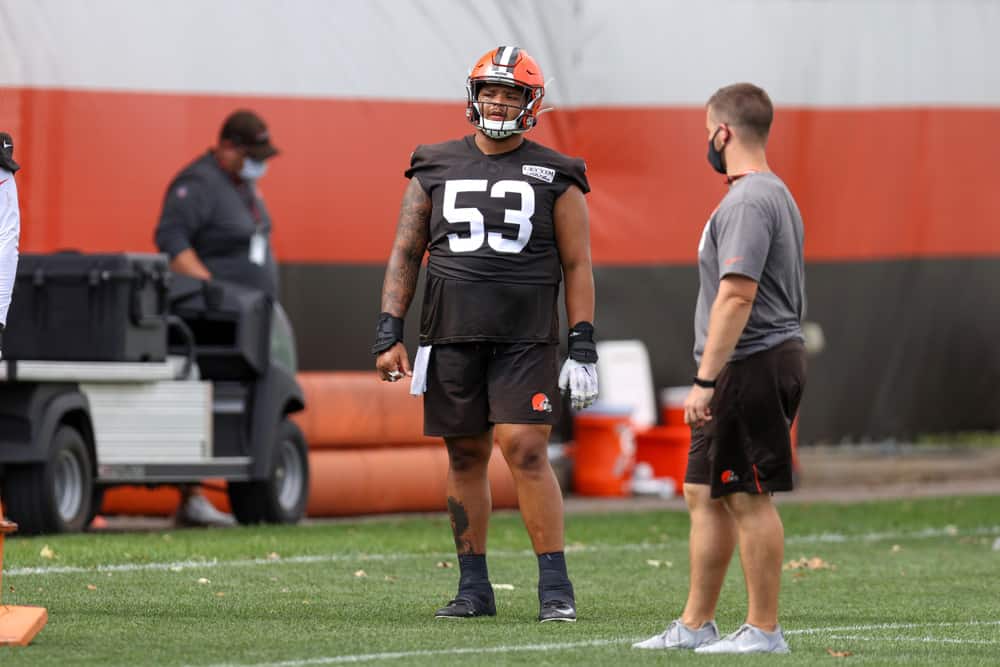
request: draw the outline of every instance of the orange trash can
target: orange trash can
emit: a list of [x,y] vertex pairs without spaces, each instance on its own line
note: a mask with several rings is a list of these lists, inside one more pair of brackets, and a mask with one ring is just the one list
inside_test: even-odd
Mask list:
[[663,426],[685,426],[684,419],[684,402],[692,386],[688,385],[686,386],[680,386],[668,387],[661,389],[660,393],[661,415],[661,421]]
[[573,490],[580,495],[593,496],[616,497],[628,495],[630,478],[634,464],[635,443],[629,409],[616,409],[608,408],[600,411],[590,411],[579,413],[574,417],[574,444],[572,448],[573,464]]
[[691,432],[688,426],[664,426],[651,428],[635,434],[636,449],[636,462],[650,464],[655,478],[671,478],[674,483],[674,495],[680,495],[683,491],[683,482],[686,472],[688,455],[691,441]]

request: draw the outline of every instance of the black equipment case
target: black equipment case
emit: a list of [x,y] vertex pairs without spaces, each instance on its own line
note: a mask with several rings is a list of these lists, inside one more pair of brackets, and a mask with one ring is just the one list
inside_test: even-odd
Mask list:
[[[225,281],[203,281],[176,274],[172,276],[169,294],[169,310],[186,324],[193,334],[196,355],[202,378],[210,380],[254,380],[265,374],[270,364],[270,334],[273,304],[266,292]],[[183,341],[173,336],[170,344],[179,352],[183,351]]]
[[3,357],[9,359],[75,361],[164,361],[167,351],[167,295],[169,276],[166,255],[131,253],[105,254],[87,254],[75,252],[61,252],[52,254],[22,254],[19,259],[12,301],[3,338]]

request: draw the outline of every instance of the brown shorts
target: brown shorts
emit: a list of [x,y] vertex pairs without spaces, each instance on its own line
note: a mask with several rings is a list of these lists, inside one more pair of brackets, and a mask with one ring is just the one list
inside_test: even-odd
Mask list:
[[487,431],[495,423],[518,424],[555,424],[559,419],[561,400],[557,384],[559,368],[558,346],[553,344],[480,342],[456,344],[434,345],[429,360],[426,391],[424,398],[424,431],[425,435],[446,437],[476,435]]
[[806,362],[804,346],[799,340],[789,340],[770,349],[727,364],[719,376],[710,407],[713,418],[702,427],[693,429],[685,482],[710,485],[712,498],[739,492],[760,494],[791,490],[793,486],[790,426],[796,414],[805,384]]

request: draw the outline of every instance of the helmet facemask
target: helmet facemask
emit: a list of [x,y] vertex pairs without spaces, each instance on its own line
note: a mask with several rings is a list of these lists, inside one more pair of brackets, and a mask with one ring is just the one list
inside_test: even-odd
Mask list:
[[[544,92],[544,78],[538,64],[522,48],[510,46],[500,46],[481,57],[472,68],[466,81],[467,99],[466,117],[486,136],[496,140],[505,139],[515,134],[526,132],[536,125]],[[517,115],[512,120],[490,120],[484,112],[486,102],[479,102],[479,95],[485,85],[499,85],[516,89],[522,93]],[[511,108],[510,101],[492,102],[488,104]]]
[[[537,121],[538,108],[543,95],[543,88],[533,88],[504,80],[488,78],[467,81],[467,118],[488,137],[497,140],[504,139],[518,133],[522,133],[532,128]],[[520,111],[513,119],[500,121],[487,118],[483,107],[488,104],[510,108],[511,104],[494,102],[479,102],[478,97],[481,89],[488,84],[498,84],[513,88],[521,92],[521,103],[515,107]]]

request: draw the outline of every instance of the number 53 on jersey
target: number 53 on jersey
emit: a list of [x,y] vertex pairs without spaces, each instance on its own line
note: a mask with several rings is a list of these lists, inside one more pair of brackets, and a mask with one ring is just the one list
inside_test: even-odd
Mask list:
[[[448,233],[449,249],[455,253],[474,252],[483,246],[484,242],[497,253],[519,254],[530,240],[534,228],[531,219],[535,211],[535,192],[528,182],[517,180],[499,180],[490,187],[487,179],[445,180],[443,199],[443,216],[449,224],[468,224],[468,236],[457,232]],[[486,232],[483,213],[479,208],[458,206],[458,196],[463,193],[480,193],[488,191],[491,198],[503,200],[511,193],[519,195],[520,205],[518,209],[504,208],[504,223],[516,228],[516,239],[496,231]]]

